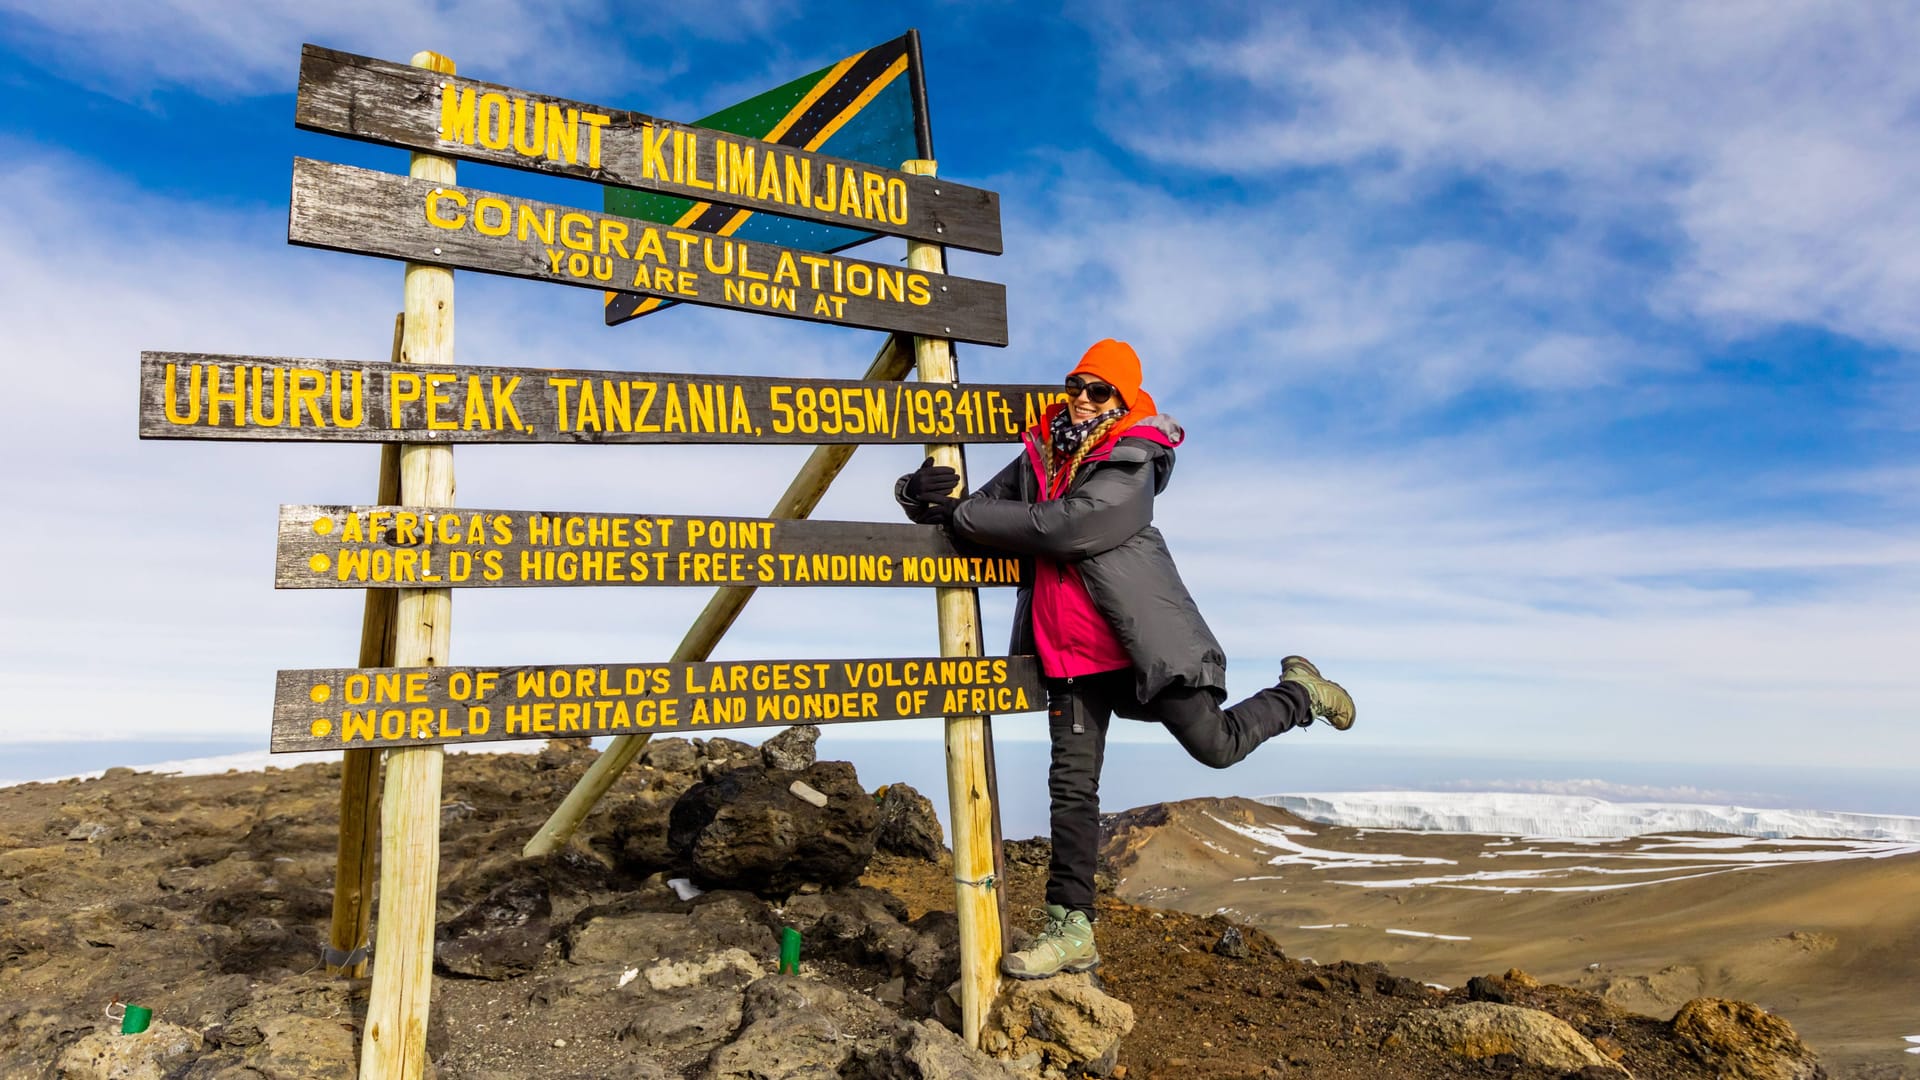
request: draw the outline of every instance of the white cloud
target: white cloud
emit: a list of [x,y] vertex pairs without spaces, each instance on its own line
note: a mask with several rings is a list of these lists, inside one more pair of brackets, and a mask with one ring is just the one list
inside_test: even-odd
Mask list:
[[[1059,162],[1060,176],[1044,195],[1007,211],[1008,258],[982,271],[1008,282],[1015,358],[1039,352],[1064,365],[1097,336],[1125,337],[1139,348],[1157,399],[1221,400],[1215,388],[1232,386],[1232,408],[1286,401],[1303,386],[1359,386],[1368,409],[1353,420],[1355,434],[1389,428],[1479,388],[1516,388],[1548,398],[1624,384],[1691,365],[1667,345],[1638,340],[1609,324],[1592,289],[1617,297],[1645,291],[1646,273],[1574,242],[1526,255],[1474,240],[1412,236],[1388,246],[1369,236],[1369,212],[1336,195],[1308,194],[1262,202],[1198,202],[1167,193],[1084,156]],[[1628,405],[1624,400],[1600,399],[1590,404],[1600,412]]]
[[[1383,208],[1426,196],[1463,176],[1496,186],[1507,210],[1541,210],[1671,247],[1671,275],[1656,298],[1667,311],[1734,335],[1800,322],[1908,349],[1920,342],[1920,326],[1909,301],[1920,281],[1920,212],[1905,195],[1920,178],[1920,125],[1910,108],[1920,77],[1907,59],[1920,43],[1920,15],[1910,6],[1886,3],[1729,5],[1638,1],[1578,9],[1500,5],[1486,26],[1438,30],[1383,12],[1323,19],[1277,12],[1231,34],[1162,40],[1153,20],[1103,20],[1111,51],[1103,82],[1112,100],[1108,128],[1131,149],[1158,161],[1261,183],[1281,173],[1333,168],[1358,203]],[[1209,103],[1196,120],[1193,100]]]
[[[33,49],[37,60],[94,89],[134,98],[144,97],[157,86],[176,86],[215,97],[292,91],[301,43],[310,42],[402,62],[424,48],[452,57],[465,74],[552,93],[624,92],[656,87],[688,68],[691,40],[737,40],[761,33],[791,15],[786,8],[759,0],[650,6],[643,13],[601,0],[344,0],[314,4],[291,0],[159,0],[132,4],[103,0],[81,0],[52,4],[28,0],[0,0],[0,11],[15,19],[22,42]],[[636,53],[606,47],[607,36],[615,32],[639,37],[644,47]],[[787,79],[810,68],[795,67]]]

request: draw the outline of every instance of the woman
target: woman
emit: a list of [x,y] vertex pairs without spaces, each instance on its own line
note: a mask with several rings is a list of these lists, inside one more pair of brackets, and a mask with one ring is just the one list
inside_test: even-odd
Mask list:
[[1098,832],[1098,779],[1111,715],[1160,722],[1195,759],[1218,769],[1236,763],[1269,737],[1321,718],[1342,731],[1354,721],[1354,705],[1347,692],[1298,655],[1284,658],[1280,683],[1225,709],[1224,656],[1186,590],[1152,518],[1153,498],[1166,487],[1183,431],[1141,388],[1141,365],[1130,345],[1110,339],[1093,344],[1065,380],[1068,402],[1054,404],[1023,437],[1024,453],[975,493],[956,497],[957,472],[928,462],[896,484],[896,498],[917,523],[946,525],[958,538],[1032,558],[1032,573],[1018,593],[1011,653],[1037,654],[1048,685],[1052,854],[1044,929],[1028,948],[1004,957],[1001,970],[1014,978],[1033,979],[1092,969],[1099,963],[1092,927]]

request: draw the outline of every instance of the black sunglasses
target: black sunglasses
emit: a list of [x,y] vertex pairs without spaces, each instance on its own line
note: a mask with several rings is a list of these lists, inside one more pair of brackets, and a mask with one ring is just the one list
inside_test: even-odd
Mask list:
[[1064,388],[1069,401],[1080,395],[1084,390],[1090,402],[1096,405],[1104,404],[1116,395],[1115,387],[1104,383],[1084,380],[1079,375],[1071,375],[1064,380]]

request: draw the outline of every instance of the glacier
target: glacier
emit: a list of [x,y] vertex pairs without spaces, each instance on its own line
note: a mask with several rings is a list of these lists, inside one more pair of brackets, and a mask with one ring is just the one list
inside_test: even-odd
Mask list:
[[1427,792],[1385,791],[1272,794],[1254,799],[1317,823],[1355,828],[1487,835],[1593,839],[1676,833],[1707,833],[1767,839],[1803,838],[1875,840],[1920,843],[1920,817],[1795,809],[1764,809],[1721,805],[1608,801],[1586,796],[1491,792]]

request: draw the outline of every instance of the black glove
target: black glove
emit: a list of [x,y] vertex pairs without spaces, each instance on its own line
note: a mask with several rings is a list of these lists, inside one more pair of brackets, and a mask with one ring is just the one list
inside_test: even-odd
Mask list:
[[899,478],[895,487],[895,497],[910,520],[923,525],[947,525],[959,500],[953,493],[959,487],[959,475],[953,468],[933,464],[932,456],[928,456],[920,468]]
[[912,502],[926,503],[944,500],[952,500],[960,479],[957,471],[950,467],[933,464],[933,459],[929,454],[919,469],[903,477],[899,486],[899,493]]
[[907,508],[907,517],[917,524],[945,526],[949,524],[955,508],[961,500],[950,498],[915,503]]

